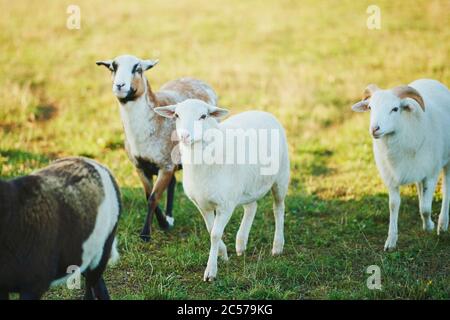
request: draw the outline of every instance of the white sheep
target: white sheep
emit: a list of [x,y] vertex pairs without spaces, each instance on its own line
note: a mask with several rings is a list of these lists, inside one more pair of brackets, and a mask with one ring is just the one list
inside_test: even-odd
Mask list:
[[[236,251],[239,256],[245,251],[251,226],[257,209],[257,201],[271,190],[274,198],[273,208],[275,217],[275,231],[272,255],[282,254],[284,243],[284,217],[285,209],[284,200],[287,193],[290,173],[287,142],[283,127],[274,116],[266,112],[252,111],[240,113],[220,123],[217,121],[229,112],[196,99],[190,99],[176,105],[156,108],[156,112],[168,118],[176,118],[177,135],[181,142],[180,146],[183,168],[183,185],[185,193],[201,212],[211,238],[211,247],[207,267],[204,274],[204,281],[212,281],[217,275],[217,258],[219,254],[224,260],[228,259],[227,250],[222,238],[224,230],[235,208],[240,205],[244,205],[244,215],[236,239]],[[271,154],[271,162],[254,158],[254,155]],[[247,155],[245,160],[240,162],[233,156]],[[241,145],[234,138],[241,138],[240,142],[249,142]],[[274,134],[270,136],[270,144],[267,135],[269,131]],[[196,159],[200,151],[203,159]]]
[[400,204],[400,193],[399,189],[401,185],[416,183],[418,191],[420,213],[423,221],[423,230],[432,231],[434,227],[431,217],[433,195],[439,178],[440,172],[444,171],[443,188],[443,199],[441,211],[439,217],[437,232],[447,231],[449,220],[450,184],[450,92],[446,86],[436,80],[423,79],[412,82],[407,86],[401,86],[386,90],[380,90],[376,85],[369,85],[366,89],[362,100],[354,105],[352,109],[357,112],[371,110],[370,128],[369,132],[373,137],[373,149],[376,163],[382,179],[389,190],[390,223],[388,236],[385,246],[385,250],[395,249],[398,236],[398,216]]
[[56,161],[45,168],[26,176],[7,181],[0,180],[0,299],[8,299],[10,293],[19,292],[21,299],[39,299],[50,286],[65,283],[77,270],[86,276],[86,299],[110,299],[102,275],[109,261],[115,262],[118,258],[115,239],[118,220],[122,208],[119,188],[109,170],[92,160],[84,158],[66,158]]
[[[147,218],[141,233],[141,238],[145,241],[149,241],[151,236],[151,226],[154,211],[161,228],[167,229],[175,223],[172,215],[173,201],[176,182],[174,174],[178,164],[172,159],[172,151],[178,142],[171,139],[171,135],[175,128],[175,124],[173,120],[161,118],[153,110],[157,107],[175,104],[189,98],[197,98],[215,105],[217,101],[217,97],[213,89],[203,81],[191,78],[180,78],[164,84],[158,92],[154,94],[144,72],[152,68],[157,64],[159,60],[143,60],[131,55],[121,55],[111,60],[97,61],[97,65],[106,66],[112,73],[112,90],[120,105],[120,112],[125,133],[125,147],[129,157],[136,168],[143,185],[148,203]],[[158,205],[163,192],[168,189],[165,216]],[[158,176],[154,185],[153,184],[153,176]]]

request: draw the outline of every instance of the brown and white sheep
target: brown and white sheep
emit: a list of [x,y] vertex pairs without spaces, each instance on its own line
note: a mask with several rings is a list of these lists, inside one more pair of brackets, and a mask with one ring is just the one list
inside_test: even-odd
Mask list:
[[[157,60],[143,60],[131,55],[122,55],[111,60],[97,61],[97,65],[103,65],[112,71],[112,90],[119,102],[121,116],[125,133],[125,147],[129,157],[136,169],[144,187],[145,193],[148,203],[147,217],[140,237],[145,241],[149,241],[151,234],[151,225],[155,211],[160,227],[166,230],[172,226],[174,221],[172,214],[174,193],[176,182],[174,174],[179,166],[173,158],[173,152],[178,142],[173,139],[172,133],[175,129],[175,121],[160,116],[154,112],[154,108],[163,106],[172,105],[190,98],[200,99],[212,105],[216,105],[217,97],[213,89],[203,81],[191,78],[182,78],[168,82],[162,86],[159,92],[153,92],[147,79],[143,73],[158,64]],[[166,208],[166,215],[161,211],[158,204],[163,193],[168,188]],[[157,175],[155,185],[152,178]]]

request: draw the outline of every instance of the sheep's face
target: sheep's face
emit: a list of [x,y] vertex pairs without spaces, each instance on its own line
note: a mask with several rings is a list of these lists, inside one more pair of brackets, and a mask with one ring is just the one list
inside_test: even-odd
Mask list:
[[405,87],[399,87],[402,91],[397,92],[394,90],[382,90],[372,87],[372,92],[370,92],[370,86],[366,90],[364,99],[352,106],[352,110],[356,112],[364,112],[370,110],[371,112],[369,132],[373,138],[378,139],[387,135],[394,134],[400,130],[401,130],[401,118],[407,116],[412,113],[424,108],[422,99],[417,92],[414,92],[408,96],[402,96],[403,92],[411,93],[411,88],[408,88],[405,92]]
[[402,100],[390,91],[385,90],[381,90],[374,93],[370,99],[367,108],[371,111],[369,132],[373,138],[377,139],[390,134],[394,134],[397,129],[397,125],[400,120],[401,114],[403,112],[402,105]]
[[114,58],[113,60],[97,61],[97,65],[102,65],[108,68],[112,74],[112,90],[115,95],[121,102],[125,103],[129,101],[132,101],[141,96],[146,91],[146,83],[143,74],[143,72],[151,68],[159,62],[156,60],[142,60],[134,56],[128,55],[124,55]]
[[227,110],[210,105],[203,101],[196,99],[189,99],[175,105],[163,107],[159,107],[154,109],[159,115],[169,118],[175,118],[176,122],[177,138],[184,144],[189,145],[202,140],[207,130],[217,128],[218,120],[228,114]]

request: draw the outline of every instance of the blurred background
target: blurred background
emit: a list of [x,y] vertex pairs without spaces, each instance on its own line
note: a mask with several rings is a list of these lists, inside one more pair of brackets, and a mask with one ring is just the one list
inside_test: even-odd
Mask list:
[[[120,236],[122,241],[122,264],[108,275],[113,298],[349,298],[449,298],[448,237],[441,240],[421,233],[414,188],[406,188],[400,221],[402,251],[386,257],[381,250],[387,233],[388,210],[386,193],[373,163],[367,115],[353,114],[350,108],[360,97],[367,84],[375,83],[384,88],[408,83],[419,78],[434,78],[450,86],[450,0],[349,1],[341,0],[220,1],[210,0],[177,1],[90,1],[76,0],[12,1],[0,0],[0,177],[8,178],[28,173],[58,157],[76,155],[92,157],[110,166],[121,184],[126,207]],[[276,261],[268,257],[273,228],[270,198],[263,201],[251,235],[250,252],[244,262],[236,259],[220,271],[221,282],[212,286],[200,283],[208,246],[208,239],[200,216],[178,188],[176,206],[179,225],[169,236],[159,232],[153,244],[144,247],[136,237],[145,212],[145,200],[136,174],[123,149],[123,132],[117,103],[112,93],[109,72],[95,65],[96,60],[109,59],[126,52],[147,59],[160,59],[160,63],[146,74],[155,92],[164,82],[183,76],[192,76],[210,83],[219,95],[219,104],[235,113],[253,108],[273,112],[287,129],[293,171],[287,218],[287,247],[285,256]],[[365,266],[379,263],[387,280],[384,292],[372,292],[365,287]],[[381,11],[380,29],[370,30],[367,25],[369,5],[376,5]],[[80,7],[80,29],[67,29],[68,5]],[[241,211],[237,211],[227,232],[230,252]],[[80,294],[56,288],[48,298],[76,298]]]

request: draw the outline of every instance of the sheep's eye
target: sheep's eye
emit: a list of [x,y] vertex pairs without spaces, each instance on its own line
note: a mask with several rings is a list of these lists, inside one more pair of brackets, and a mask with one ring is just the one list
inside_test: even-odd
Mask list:
[[206,119],[207,115],[206,117],[206,114],[205,114],[201,116],[200,119],[201,120],[202,120]]
[[368,109],[371,110],[371,106],[369,104]]
[[137,73],[141,73],[142,71],[142,69],[139,64],[135,64],[132,70],[132,72],[133,74],[137,72]]
[[400,109],[398,107],[394,107],[392,110],[394,112],[396,112]]
[[175,118],[179,118],[179,115],[176,113],[174,114]]

